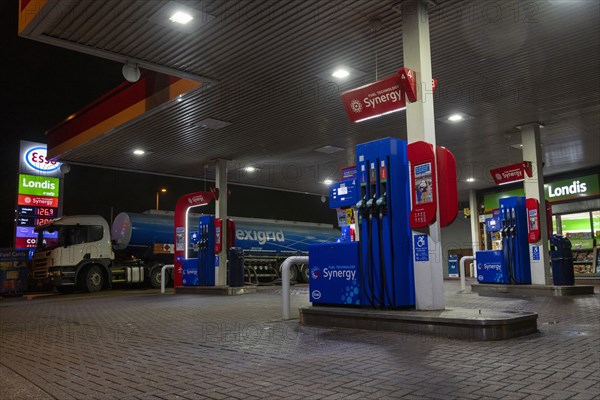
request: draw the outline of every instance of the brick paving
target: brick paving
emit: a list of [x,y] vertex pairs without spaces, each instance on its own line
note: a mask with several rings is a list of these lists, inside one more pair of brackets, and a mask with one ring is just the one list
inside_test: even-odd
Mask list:
[[153,290],[112,291],[91,295],[79,294],[31,300],[3,299],[0,305],[0,399],[125,399],[129,400],[168,399],[495,399],[600,399],[600,294],[572,298],[480,297],[473,293],[459,294],[457,281],[447,281],[446,286],[447,307],[537,311],[539,333],[521,338],[498,342],[473,342],[453,340],[444,337],[344,329],[305,328],[298,323],[298,308],[309,304],[306,286],[294,286],[292,293],[292,321],[282,322],[280,288],[262,288],[255,294],[236,297],[160,294]]

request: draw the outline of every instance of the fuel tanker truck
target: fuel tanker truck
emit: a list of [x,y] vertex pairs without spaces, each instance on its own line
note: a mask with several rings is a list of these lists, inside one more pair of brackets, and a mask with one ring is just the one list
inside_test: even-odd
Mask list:
[[[115,217],[111,230],[103,217],[95,215],[63,216],[37,228],[38,236],[38,246],[34,252],[32,262],[32,276],[35,287],[56,287],[61,293],[69,293],[78,290],[93,292],[119,285],[149,285],[156,288],[160,286],[160,272],[163,265],[173,263],[174,253],[174,213],[162,211],[139,213],[122,212]],[[271,284],[277,282],[281,275],[281,264],[288,256],[308,254],[309,243],[333,242],[341,235],[332,225],[247,218],[233,218],[235,225],[235,233],[230,235],[230,241],[235,241],[235,246],[243,249],[245,281],[249,284]],[[190,253],[197,249],[198,225],[199,215],[190,214],[188,222]],[[308,283],[308,265],[297,265],[291,268],[291,280]]]

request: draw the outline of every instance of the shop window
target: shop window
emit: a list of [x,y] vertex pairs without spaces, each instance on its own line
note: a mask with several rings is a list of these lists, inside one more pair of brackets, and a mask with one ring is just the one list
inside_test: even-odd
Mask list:
[[573,264],[576,275],[583,275],[595,273],[594,258],[594,252],[595,242],[592,229],[592,213],[588,212],[563,214],[560,219],[563,235],[569,239],[571,243],[573,251]]

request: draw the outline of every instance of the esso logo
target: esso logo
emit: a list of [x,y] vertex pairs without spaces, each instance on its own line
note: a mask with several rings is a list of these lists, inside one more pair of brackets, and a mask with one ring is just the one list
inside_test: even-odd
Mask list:
[[313,289],[312,294],[313,299],[318,300],[321,298],[321,292],[318,290],[314,290]]
[[25,161],[29,167],[37,171],[46,172],[52,172],[58,170],[60,167],[61,163],[55,161],[51,161],[47,159],[47,149],[44,147],[35,147],[28,150],[25,155]]

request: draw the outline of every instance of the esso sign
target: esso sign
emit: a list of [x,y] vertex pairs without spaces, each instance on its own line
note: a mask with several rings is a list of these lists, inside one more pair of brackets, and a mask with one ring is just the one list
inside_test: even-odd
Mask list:
[[52,172],[56,171],[61,167],[61,163],[55,161],[51,161],[47,159],[47,149],[44,147],[35,147],[30,149],[26,152],[24,156],[24,160],[29,167],[37,171],[44,172]]

